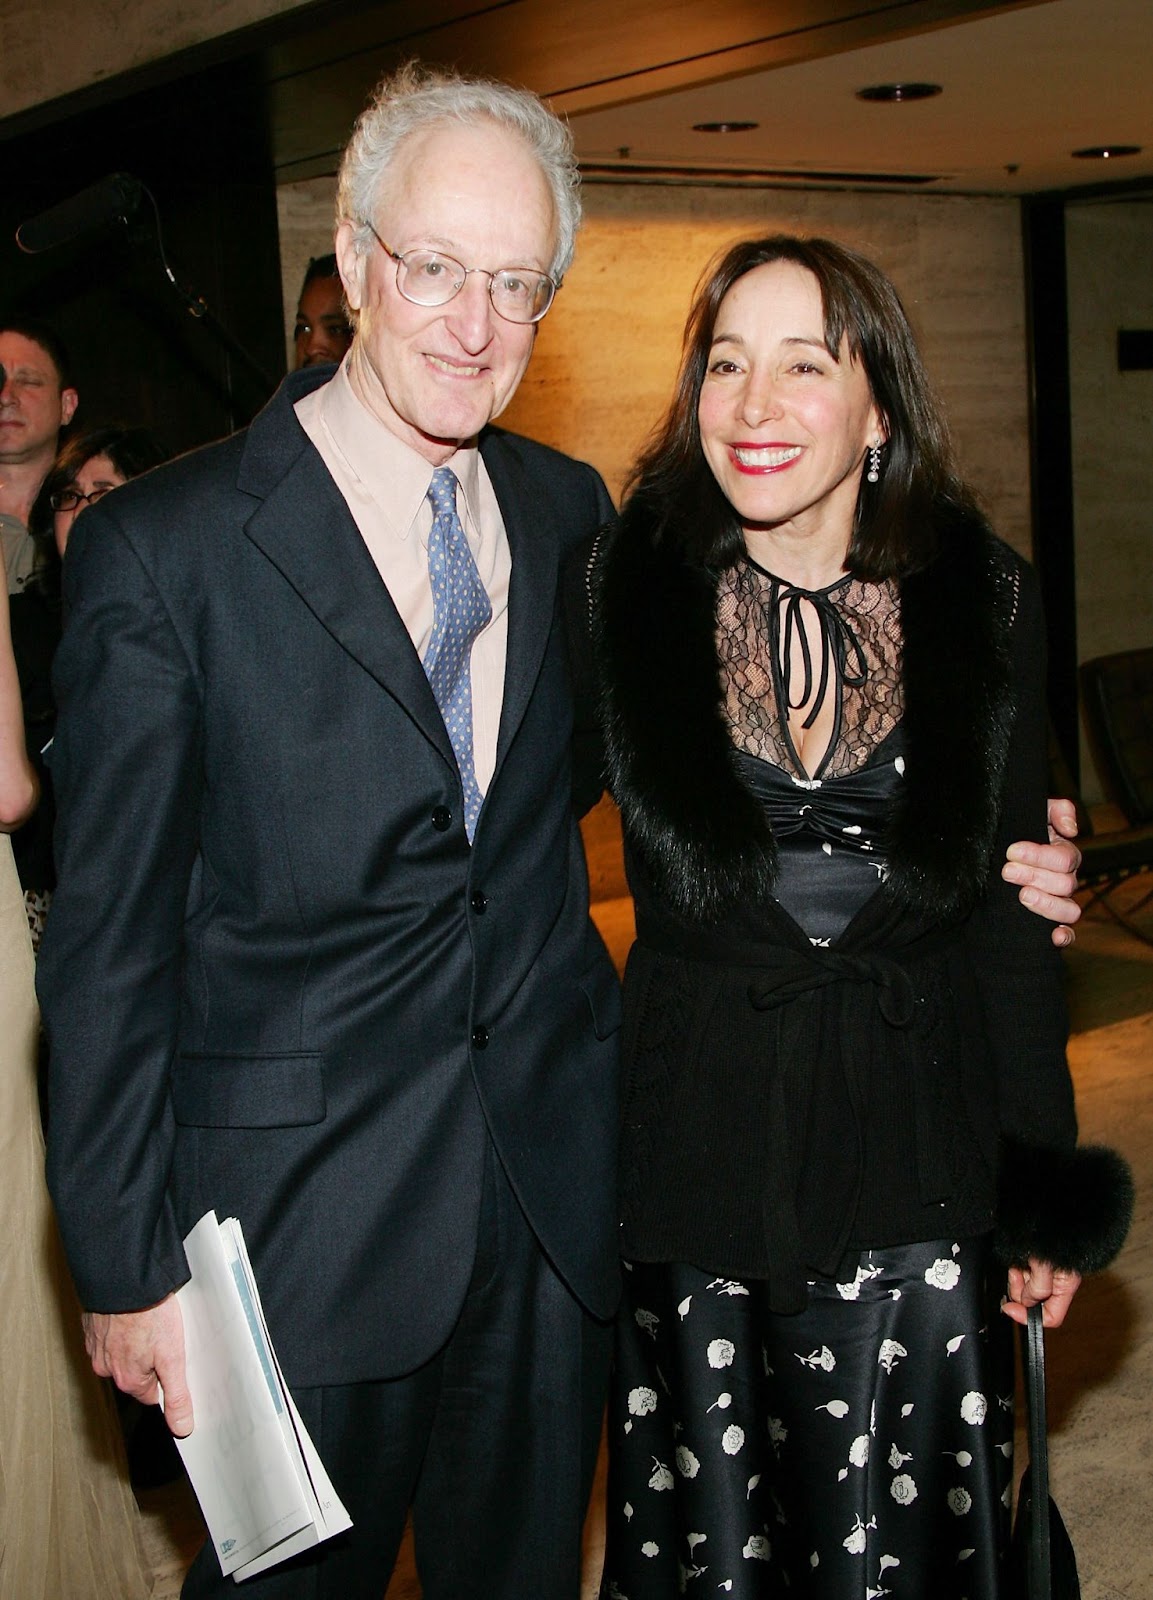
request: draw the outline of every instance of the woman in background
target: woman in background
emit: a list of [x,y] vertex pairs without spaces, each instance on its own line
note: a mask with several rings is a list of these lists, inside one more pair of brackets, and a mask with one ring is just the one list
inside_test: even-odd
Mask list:
[[118,486],[162,463],[167,456],[146,429],[110,425],[87,431],[70,439],[61,452],[41,491],[37,507],[46,505],[52,516],[52,531],[58,556],[63,559],[73,522],[81,510]]
[[1040,1301],[1049,1326],[1061,1322],[1083,1271],[1103,1265],[1125,1237],[1128,1175],[1111,1152],[1078,1150],[1059,972],[1046,925],[1023,909],[997,869],[1011,840],[1045,837],[1043,628],[1033,573],[993,535],[952,465],[945,428],[896,292],[871,263],[829,241],[778,236],[733,246],[706,279],[690,314],[684,363],[669,415],[638,466],[618,528],[605,536],[590,568],[611,789],[621,809],[638,932],[626,971],[621,1189],[625,1291],[611,1409],[606,1598],[668,1600],[677,1595],[994,1600],[1007,1523],[1012,1427],[1009,1317]]

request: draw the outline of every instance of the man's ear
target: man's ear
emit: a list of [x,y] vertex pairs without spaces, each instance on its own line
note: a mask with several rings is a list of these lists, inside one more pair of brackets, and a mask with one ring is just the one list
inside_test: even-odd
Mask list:
[[357,230],[350,221],[342,221],[337,227],[334,243],[337,262],[347,304],[351,311],[360,312],[363,295],[363,278],[365,267],[365,257],[356,247],[355,239]]
[[66,427],[71,421],[77,409],[79,400],[78,390],[68,387],[61,390],[61,425]]

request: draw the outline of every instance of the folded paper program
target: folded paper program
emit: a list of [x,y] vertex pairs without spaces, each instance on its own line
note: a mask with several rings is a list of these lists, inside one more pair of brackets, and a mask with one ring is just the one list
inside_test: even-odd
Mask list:
[[240,1582],[350,1527],[351,1521],[331,1483],[286,1386],[269,1335],[239,1222],[232,1218],[220,1223],[210,1210],[183,1241],[192,1277],[176,1294],[183,1321],[187,1379],[195,1421],[194,1432],[176,1442],[199,1501],[223,1572]]

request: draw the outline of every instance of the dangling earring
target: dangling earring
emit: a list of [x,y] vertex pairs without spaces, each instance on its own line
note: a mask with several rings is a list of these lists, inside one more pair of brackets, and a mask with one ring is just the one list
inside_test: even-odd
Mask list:
[[867,481],[872,484],[878,483],[880,477],[881,443],[874,443],[869,449],[868,454],[869,458],[868,462]]

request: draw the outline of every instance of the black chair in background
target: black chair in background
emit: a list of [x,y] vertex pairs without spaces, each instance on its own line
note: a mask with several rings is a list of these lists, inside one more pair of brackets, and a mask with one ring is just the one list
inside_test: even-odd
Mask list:
[[[1153,647],[1089,659],[1080,667],[1082,709],[1090,746],[1105,796],[1125,816],[1126,828],[1094,835],[1090,827],[1078,841],[1084,855],[1078,883],[1088,895],[1086,907],[1099,903],[1134,936],[1153,945],[1153,936],[1132,919],[1153,899],[1153,886],[1134,903],[1119,907],[1112,896],[1123,881],[1153,868]],[[1070,777],[1062,787],[1077,803],[1080,816],[1089,821]],[[1058,754],[1054,768],[1059,788],[1061,760]]]

